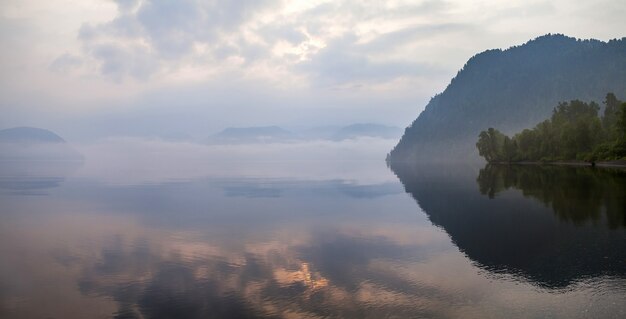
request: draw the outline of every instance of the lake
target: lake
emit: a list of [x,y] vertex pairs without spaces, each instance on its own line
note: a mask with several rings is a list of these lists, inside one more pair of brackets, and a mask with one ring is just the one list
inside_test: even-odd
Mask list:
[[457,165],[387,165],[378,154],[337,150],[326,144],[327,153],[345,152],[320,158],[294,159],[278,161],[266,153],[257,160],[237,153],[238,161],[224,157],[170,158],[173,150],[144,152],[160,160],[150,160],[128,152],[102,152],[95,156],[93,150],[85,147],[86,163],[3,163],[0,173],[0,318],[602,318],[626,318],[626,170],[584,167]]

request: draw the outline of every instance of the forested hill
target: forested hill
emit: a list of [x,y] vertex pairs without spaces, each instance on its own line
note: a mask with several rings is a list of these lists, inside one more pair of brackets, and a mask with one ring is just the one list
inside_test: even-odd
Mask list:
[[518,46],[503,50],[489,50],[472,57],[458,73],[444,91],[432,98],[418,118],[408,127],[397,146],[390,152],[388,160],[392,162],[411,161],[453,161],[478,159],[475,143],[479,133],[486,127],[497,127],[507,135],[535,125],[551,115],[552,109],[558,102],[579,99],[585,101],[602,101],[607,91],[620,95],[626,92],[626,38],[604,42],[596,40],[579,40],[561,35],[545,35]]

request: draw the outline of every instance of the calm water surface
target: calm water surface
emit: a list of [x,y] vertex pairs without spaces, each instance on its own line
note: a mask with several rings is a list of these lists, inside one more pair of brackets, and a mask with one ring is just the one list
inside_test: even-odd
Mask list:
[[367,161],[242,162],[237,169],[198,174],[163,174],[163,169],[130,170],[116,175],[116,170],[60,164],[3,165],[0,178],[0,318],[510,318],[626,318],[626,173],[620,170],[557,167],[441,166],[394,166],[392,171],[380,160]]

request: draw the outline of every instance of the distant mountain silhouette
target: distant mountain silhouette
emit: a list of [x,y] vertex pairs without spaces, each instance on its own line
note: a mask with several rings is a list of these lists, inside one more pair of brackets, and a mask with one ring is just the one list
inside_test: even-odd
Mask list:
[[282,142],[292,140],[297,137],[291,132],[277,126],[263,126],[261,127],[251,127],[227,128],[212,136],[206,141],[209,143],[225,144],[250,143],[259,143]]
[[489,50],[476,55],[469,60],[443,92],[433,97],[419,116],[405,131],[403,136],[388,158],[391,162],[410,161],[453,161],[479,159],[475,147],[476,140],[480,131],[493,127],[508,135],[530,127],[549,117],[557,102],[577,99],[601,103],[607,92],[612,92],[623,98],[626,93],[626,38],[604,42],[596,40],[580,40],[562,35],[545,35],[518,46],[503,50]]
[[392,138],[399,138],[402,134],[402,129],[397,127],[383,125],[371,123],[359,123],[347,126],[346,126],[338,130],[332,137],[333,140],[337,140],[352,139],[362,137],[374,137],[391,139]]
[[307,140],[329,140],[343,127],[338,125],[327,125],[323,126],[317,126],[301,130],[297,130],[297,133],[300,138]]
[[7,129],[0,130],[0,160],[83,160],[82,155],[75,150],[60,136],[48,130],[30,127],[16,127]]
[[28,127],[16,127],[12,128],[0,130],[0,143],[65,143],[66,141],[58,135],[48,130],[38,128]]
[[210,144],[236,144],[290,142],[308,140],[328,140],[339,141],[349,139],[355,139],[363,137],[371,137],[389,139],[395,139],[401,137],[402,129],[393,126],[389,126],[373,123],[358,123],[345,126],[320,126],[294,132],[275,126],[245,127],[235,127],[227,128],[218,133],[211,136],[205,141]]

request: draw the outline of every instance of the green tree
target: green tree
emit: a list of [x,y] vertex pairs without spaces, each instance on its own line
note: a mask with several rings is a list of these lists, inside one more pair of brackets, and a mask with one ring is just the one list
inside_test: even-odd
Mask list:
[[479,135],[479,140],[476,145],[479,151],[479,155],[485,158],[488,162],[499,161],[505,161],[506,159],[504,148],[505,139],[509,139],[503,134],[494,128],[490,128],[486,131],[482,131]]
[[602,119],[602,125],[605,132],[607,138],[611,140],[617,138],[618,134],[617,124],[618,118],[620,111],[620,102],[613,93],[607,93],[604,103],[605,107],[604,112]]
[[616,129],[618,137],[614,144],[612,145],[611,152],[612,157],[616,159],[626,159],[626,103],[622,103],[620,107],[617,118],[616,123]]
[[479,155],[489,162],[493,161],[494,157],[493,155],[493,151],[491,147],[490,139],[489,135],[487,131],[481,131],[478,142],[476,144],[477,150],[478,148]]
[[503,145],[502,149],[503,153],[503,157],[504,161],[510,162],[517,158],[517,141],[516,141],[512,139],[507,136],[505,136],[503,140]]
[[616,127],[619,134],[619,138],[621,139],[625,139],[626,137],[626,102],[622,104],[618,112],[616,123]]
[[614,94],[608,93],[605,102],[606,106],[603,118],[598,118],[599,105],[593,101],[588,103],[578,100],[567,102],[560,102],[554,109],[551,118],[537,124],[532,130],[526,129],[510,138],[492,128],[480,133],[477,145],[480,154],[489,162],[508,161],[542,161],[571,160],[575,159],[588,161],[620,159],[626,156],[626,105],[617,99]]

